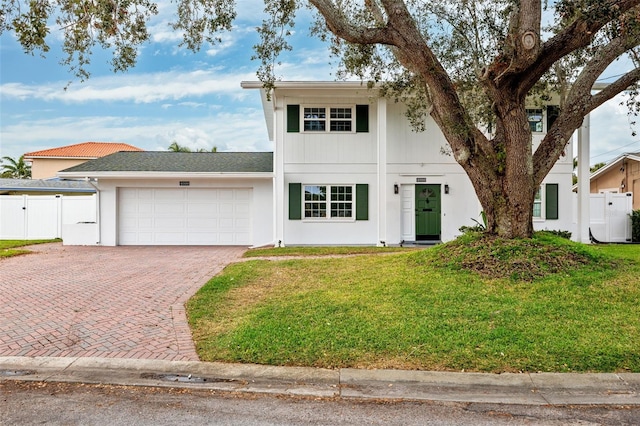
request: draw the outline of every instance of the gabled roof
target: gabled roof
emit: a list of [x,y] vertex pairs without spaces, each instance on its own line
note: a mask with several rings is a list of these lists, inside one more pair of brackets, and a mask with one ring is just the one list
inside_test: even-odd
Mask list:
[[55,180],[33,179],[0,179],[0,192],[18,191],[23,192],[49,192],[58,193],[63,192],[67,193],[71,192],[92,193],[96,192],[95,188],[89,183],[85,181],[69,180]]
[[143,150],[129,144],[113,142],[86,142],[82,143],[28,153],[24,154],[25,158],[97,158],[121,151],[143,151]]
[[142,152],[119,152],[69,168],[58,173],[62,177],[78,177],[82,176],[91,177],[109,176],[111,177],[167,174],[176,175],[199,174],[271,174],[273,170],[273,152],[214,152],[192,153],[163,151],[159,152],[144,151]]
[[605,173],[609,170],[617,166],[622,160],[626,159],[630,159],[634,161],[640,162],[640,152],[636,152],[634,153],[625,153],[620,155],[590,175],[590,180],[591,180]]

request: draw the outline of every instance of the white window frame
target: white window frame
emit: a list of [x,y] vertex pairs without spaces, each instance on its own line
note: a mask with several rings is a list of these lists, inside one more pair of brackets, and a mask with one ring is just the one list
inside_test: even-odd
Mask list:
[[530,112],[536,112],[540,111],[540,130],[532,130],[532,133],[539,134],[545,133],[546,131],[546,108],[526,108],[527,122],[528,120],[529,126],[531,126],[531,122],[529,119],[530,115]]
[[[534,201],[533,220],[536,221],[542,221],[546,220],[545,213],[545,207],[546,203],[545,196],[544,184],[538,187],[538,191],[536,192],[539,192],[540,196],[539,200],[535,199],[535,197],[534,196]],[[540,215],[538,216],[535,215],[535,208],[536,204],[540,204]]]
[[[312,184],[304,183],[302,186],[302,220],[306,222],[354,222],[356,219],[356,184]],[[346,217],[332,217],[332,203],[343,203],[351,205],[350,211],[352,216]],[[326,187],[326,198],[324,201],[307,199],[307,187]],[[339,200],[332,200],[332,188],[351,188],[351,201]],[[325,216],[307,216],[307,204],[324,204],[324,208]]]
[[[300,128],[303,133],[315,134],[338,133],[356,133],[356,104],[340,105],[332,105],[311,104],[309,105],[301,105],[302,110]],[[349,118],[331,118],[332,109],[349,109],[351,117]],[[325,114],[325,118],[320,118],[308,117],[305,110],[310,109],[319,109],[323,107]],[[350,122],[351,130],[331,130],[331,122],[346,122]],[[307,122],[313,122],[311,121],[325,122],[324,130],[307,130],[305,124]]]

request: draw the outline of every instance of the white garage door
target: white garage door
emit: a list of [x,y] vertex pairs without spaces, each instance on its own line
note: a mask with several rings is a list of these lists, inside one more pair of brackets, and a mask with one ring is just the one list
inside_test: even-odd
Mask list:
[[120,245],[250,245],[252,240],[251,233],[251,206],[252,190],[248,188],[239,189],[213,188],[202,189],[196,188],[119,188],[118,231]]

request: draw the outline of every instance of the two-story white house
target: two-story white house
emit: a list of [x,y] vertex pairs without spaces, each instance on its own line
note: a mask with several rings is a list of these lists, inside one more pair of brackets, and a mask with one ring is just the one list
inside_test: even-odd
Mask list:
[[[358,82],[278,82],[268,99],[260,82],[242,82],[242,88],[260,90],[270,140],[275,143],[274,170],[274,236],[276,245],[337,244],[395,245],[403,243],[449,241],[460,234],[459,228],[464,225],[474,225],[473,219],[480,220],[481,206],[469,179],[463,170],[447,152],[447,143],[434,121],[428,117],[424,132],[414,132],[405,115],[405,106],[378,96],[377,92]],[[566,156],[562,157],[545,180],[537,196],[534,208],[534,229],[572,230],[574,226],[571,196],[572,152],[569,144]],[[534,147],[539,142],[557,113],[557,107],[528,109]]]
[[[459,227],[479,221],[482,208],[467,175],[447,152],[447,144],[437,125],[429,118],[424,132],[414,133],[406,118],[403,105],[385,99],[358,82],[279,82],[268,99],[260,82],[243,82],[241,87],[258,91],[261,95],[269,138],[274,144],[274,153],[232,153],[119,152],[58,172],[59,177],[88,179],[98,192],[97,223],[81,225],[95,235],[95,243],[103,245],[238,245],[255,246],[276,245],[396,245],[404,243],[431,243],[451,240],[460,234]],[[571,185],[572,165],[570,144],[566,155],[556,165],[541,186],[534,209],[535,229],[574,230]],[[531,109],[529,113],[534,145],[540,140],[555,115],[555,107]]]

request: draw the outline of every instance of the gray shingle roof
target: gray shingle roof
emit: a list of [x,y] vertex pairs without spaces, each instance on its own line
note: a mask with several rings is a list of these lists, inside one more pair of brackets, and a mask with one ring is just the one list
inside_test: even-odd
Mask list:
[[243,173],[273,173],[273,152],[208,152],[198,153],[168,152],[164,151],[160,152],[145,151],[143,152],[119,152],[80,164],[62,171],[66,173],[89,172],[162,172]]
[[64,180],[23,179],[0,179],[0,191],[16,191],[27,192],[31,191],[38,192],[87,192],[89,193],[96,192],[95,188],[86,181]]

